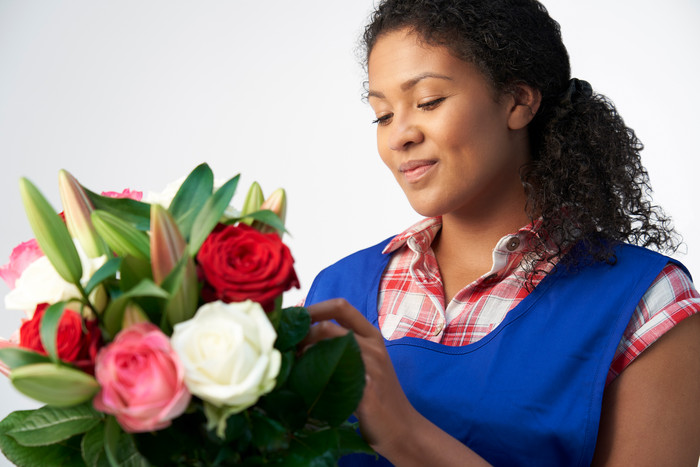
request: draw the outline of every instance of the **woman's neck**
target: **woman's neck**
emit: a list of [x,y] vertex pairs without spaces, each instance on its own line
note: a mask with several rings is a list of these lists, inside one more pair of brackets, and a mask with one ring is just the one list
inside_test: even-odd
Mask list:
[[[435,254],[440,271],[445,291],[445,303],[449,302],[461,289],[488,272],[492,268],[493,260],[492,252],[497,243],[503,236],[513,233],[531,221],[523,209],[524,203],[524,197],[520,209],[510,208],[468,216],[452,213],[442,216],[442,229],[433,242],[432,247]],[[516,203],[508,206],[518,206]]]

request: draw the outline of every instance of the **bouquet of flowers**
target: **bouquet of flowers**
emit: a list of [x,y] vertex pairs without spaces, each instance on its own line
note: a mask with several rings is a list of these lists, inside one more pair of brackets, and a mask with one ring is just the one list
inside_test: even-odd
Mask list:
[[364,370],[359,349],[352,334],[318,343],[301,354],[296,349],[309,330],[310,318],[304,307],[282,308],[282,293],[298,284],[290,251],[282,241],[286,197],[281,188],[265,201],[260,186],[252,184],[240,213],[229,207],[240,176],[216,186],[211,169],[204,163],[193,170],[172,196],[145,203],[138,192],[93,194],[65,170],[59,173],[59,188],[64,211],[58,215],[34,185],[24,178],[20,182],[22,199],[36,239],[19,245],[0,272],[12,290],[6,298],[6,308],[24,310],[27,316],[11,339],[0,341],[2,369],[17,390],[46,405],[38,409],[13,412],[0,422],[0,447],[7,458],[18,465],[285,465],[334,465],[339,457],[350,452],[372,452],[347,420],[358,404],[364,388]]

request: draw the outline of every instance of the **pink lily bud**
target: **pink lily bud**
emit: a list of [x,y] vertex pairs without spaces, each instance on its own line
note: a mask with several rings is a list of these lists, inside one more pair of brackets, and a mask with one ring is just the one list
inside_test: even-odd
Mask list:
[[[283,188],[278,188],[264,201],[260,207],[260,210],[270,210],[280,218],[282,225],[285,223],[287,204],[286,193]],[[278,232],[275,228],[259,221],[255,221],[252,226],[257,230],[263,233],[270,233],[274,232],[281,236],[283,232]]]
[[184,258],[185,263],[177,280],[173,279],[174,284],[167,284],[171,297],[166,305],[165,313],[171,325],[190,319],[196,311],[198,298],[198,286],[196,270],[193,258],[186,254],[187,245],[174,220],[168,211],[158,204],[152,204],[151,209],[151,229],[150,246],[153,277],[156,283],[165,287],[163,283],[173,270]]
[[174,220],[167,210],[158,204],[153,204],[151,207],[151,229],[150,244],[153,278],[158,285],[164,280],[183,256],[186,246],[185,241]]
[[59,173],[59,190],[64,210],[67,227],[72,237],[76,238],[86,253],[90,258],[95,258],[103,255],[108,254],[108,249],[103,241],[96,232],[91,220],[91,214],[94,208],[81,185],[71,174],[62,169]]

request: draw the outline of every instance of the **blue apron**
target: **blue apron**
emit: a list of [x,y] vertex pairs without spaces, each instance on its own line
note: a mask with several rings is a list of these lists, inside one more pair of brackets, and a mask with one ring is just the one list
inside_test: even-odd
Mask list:
[[[493,465],[576,466],[590,465],[595,448],[606,377],[617,346],[636,306],[653,281],[671,259],[643,248],[620,244],[616,251],[617,261],[614,265],[598,263],[574,272],[559,268],[547,277],[484,338],[466,346],[455,347],[409,337],[385,342],[402,387],[411,403],[422,415],[469,447]],[[341,296],[363,313],[370,322],[378,327],[377,302],[379,282],[390,256],[381,253],[388,240],[349,256],[321,272],[314,281],[306,301],[306,305]],[[371,456],[353,455],[341,460],[342,466],[391,465],[384,457],[376,461]]]

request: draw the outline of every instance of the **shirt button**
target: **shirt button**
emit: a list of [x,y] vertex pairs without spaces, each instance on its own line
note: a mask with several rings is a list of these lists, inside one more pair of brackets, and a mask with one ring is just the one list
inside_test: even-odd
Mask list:
[[440,334],[444,328],[444,323],[438,323],[437,327],[434,332],[435,337],[436,336]]
[[517,237],[512,237],[508,243],[507,243],[506,247],[508,251],[514,251],[519,247],[520,243],[520,239]]

